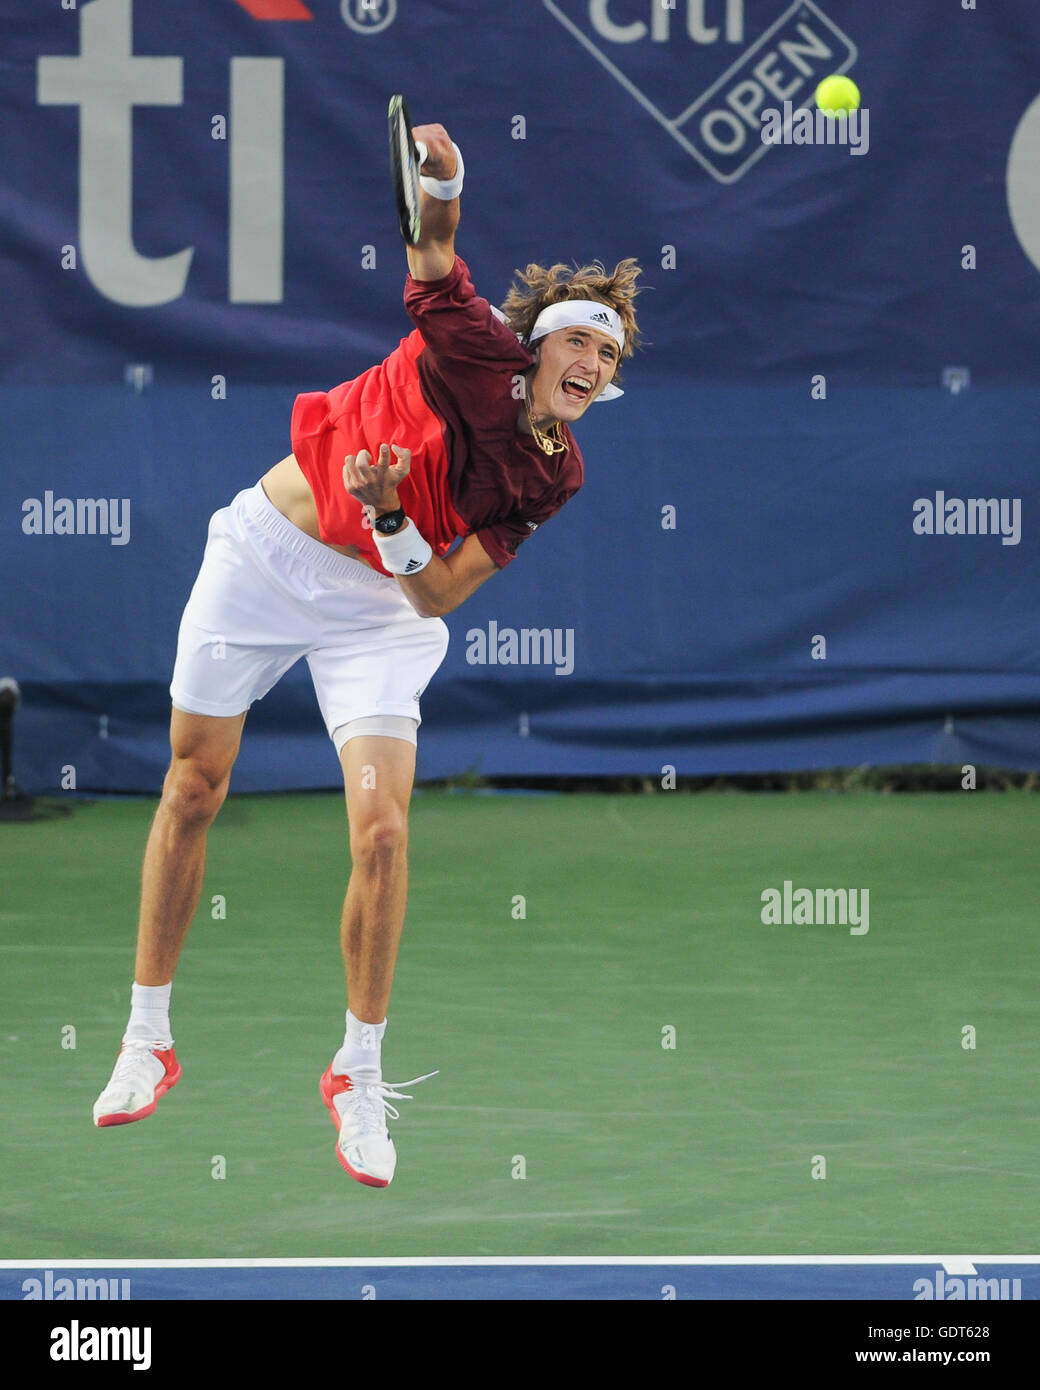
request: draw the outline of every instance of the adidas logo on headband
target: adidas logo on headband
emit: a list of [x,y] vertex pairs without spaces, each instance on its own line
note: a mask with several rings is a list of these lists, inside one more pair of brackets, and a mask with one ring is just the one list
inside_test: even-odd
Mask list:
[[[545,307],[538,316],[528,335],[526,345],[531,348],[538,340],[554,331],[568,327],[594,326],[612,338],[623,354],[625,346],[625,335],[620,316],[615,310],[599,301],[585,300],[567,300]],[[596,397],[594,403],[620,398],[625,392],[609,382]],[[504,312],[492,306],[492,312],[503,324],[507,321]]]
[[547,306],[538,316],[529,335],[529,341],[533,342],[550,332],[567,327],[595,326],[614,339],[620,350],[624,350],[625,337],[620,316],[614,309],[597,301],[581,299],[571,299]]

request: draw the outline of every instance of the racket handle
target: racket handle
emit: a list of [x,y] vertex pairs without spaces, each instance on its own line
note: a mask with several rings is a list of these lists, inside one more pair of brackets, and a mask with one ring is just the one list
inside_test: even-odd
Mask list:
[[421,168],[426,161],[428,156],[428,148],[424,142],[420,141],[415,141],[415,145],[417,156],[418,166]]

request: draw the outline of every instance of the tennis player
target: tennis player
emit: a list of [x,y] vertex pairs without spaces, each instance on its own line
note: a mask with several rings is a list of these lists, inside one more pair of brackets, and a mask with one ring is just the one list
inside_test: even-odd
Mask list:
[[618,397],[617,371],[637,343],[634,301],[640,269],[630,257],[608,274],[600,263],[578,269],[532,265],[514,281],[501,312],[476,295],[466,263],[453,250],[464,170],[461,153],[440,124],[413,131],[429,150],[422,168],[421,239],[409,248],[404,303],[416,327],[382,363],[332,390],[298,396],[291,420],[292,453],[211,518],[202,566],[183,615],[172,682],[171,762],[145,852],[131,1014],[113,1075],[94,1106],[94,1123],[104,1127],[144,1119],[180,1077],[169,1019],[172,979],[201,892],[207,835],[227,792],[247,712],[301,656],[308,661],[321,711],[344,773],[352,866],[340,924],[348,1002],[344,1041],[321,1079],[320,1091],[338,1131],[337,1158],[351,1178],[378,1188],[391,1182],[397,1157],[385,1123],[405,1085],[383,1081],[381,1048],[406,905],[408,812],[414,775],[421,695],[444,658],[449,634],[443,618],[515,557],[520,545],[582,487],[583,461],[570,429],[592,403]]

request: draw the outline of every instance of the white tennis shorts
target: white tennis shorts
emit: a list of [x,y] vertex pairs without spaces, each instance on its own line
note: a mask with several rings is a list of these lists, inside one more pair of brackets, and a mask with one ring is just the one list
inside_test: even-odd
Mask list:
[[274,507],[259,482],[211,517],[203,562],[182,617],[170,694],[178,710],[215,717],[239,715],[264,696],[301,657],[306,658],[329,736],[354,719],[391,715],[420,721],[420,696],[445,657],[449,631],[441,618],[419,618],[396,581],[325,546],[297,528]]

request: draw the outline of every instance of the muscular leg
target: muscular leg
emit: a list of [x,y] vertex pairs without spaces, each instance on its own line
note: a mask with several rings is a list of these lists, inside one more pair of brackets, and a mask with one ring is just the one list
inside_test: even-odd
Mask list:
[[231,772],[239,747],[245,714],[227,718],[194,715],[173,708],[170,733],[172,758],[147,844],[143,868],[135,978],[142,985],[164,985],[172,980],[187,931],[197,907],[203,879],[207,832],[225,799]]
[[359,1021],[378,1024],[386,1018],[397,954],[403,928],[407,891],[407,816],[415,770],[416,748],[404,739],[364,735],[349,740],[341,750],[353,865],[342,913],[341,941],[348,988],[348,1007]]

